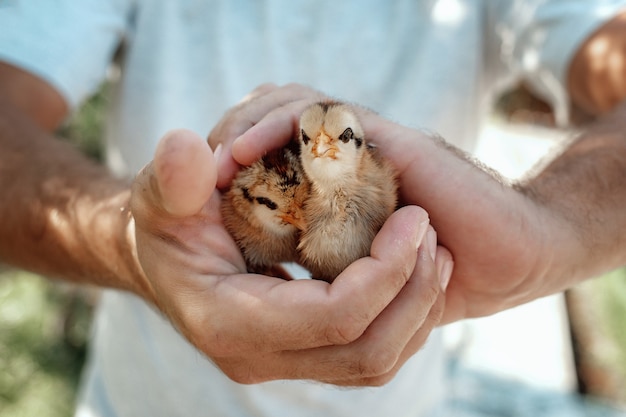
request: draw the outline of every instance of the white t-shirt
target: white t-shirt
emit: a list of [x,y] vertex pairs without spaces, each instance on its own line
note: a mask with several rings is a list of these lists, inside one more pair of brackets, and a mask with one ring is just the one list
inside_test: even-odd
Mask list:
[[[132,175],[151,159],[158,139],[171,128],[186,127],[206,136],[223,113],[259,83],[306,83],[338,98],[361,103],[402,124],[436,131],[449,141],[471,152],[490,100],[496,89],[522,76],[564,115],[567,101],[564,81],[569,60],[582,40],[624,4],[624,0],[589,1],[409,0],[305,0],[56,0],[7,0],[0,5],[0,58],[33,72],[53,84],[74,107],[95,90],[105,75],[117,46],[123,41],[122,77],[116,85],[107,134],[107,161],[120,175]],[[425,416],[445,398],[444,354],[438,331],[434,331],[425,347],[406,364],[394,380],[382,388],[342,389],[303,381],[279,381],[244,387],[231,381],[182,338],[165,319],[132,294],[106,290],[96,314],[93,341],[77,413],[80,417],[267,416],[305,417]]]

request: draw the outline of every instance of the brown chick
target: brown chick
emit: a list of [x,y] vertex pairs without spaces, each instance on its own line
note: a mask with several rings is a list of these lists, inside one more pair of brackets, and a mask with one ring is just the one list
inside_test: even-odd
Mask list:
[[269,271],[280,270],[277,263],[297,261],[298,256],[296,248],[301,230],[305,229],[302,212],[303,203],[309,192],[309,184],[303,174],[299,158],[298,142],[293,141],[290,145],[271,152],[250,166],[240,171],[234,180],[232,186],[224,195],[221,209],[224,225],[233,237],[240,249],[250,272],[278,275]]
[[300,117],[300,156],[303,170],[311,185],[310,194],[304,206],[304,221],[307,226],[301,235],[298,250],[300,254],[300,263],[309,270],[314,278],[332,282],[350,263],[369,254],[372,241],[385,221],[395,209],[397,204],[397,183],[395,170],[389,162],[379,155],[375,147],[366,143],[363,130],[355,114],[349,105],[336,102],[321,102],[308,107]]

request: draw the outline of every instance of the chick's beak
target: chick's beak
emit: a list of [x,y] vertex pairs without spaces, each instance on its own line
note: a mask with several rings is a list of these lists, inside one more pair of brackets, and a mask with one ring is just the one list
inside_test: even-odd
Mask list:
[[334,140],[330,137],[323,131],[321,131],[314,141],[314,143],[311,151],[315,157],[328,157],[332,159],[336,159],[336,154],[340,149],[335,145]]
[[301,231],[305,231],[306,229],[306,225],[304,219],[300,216],[298,212],[294,212],[286,214],[280,216],[281,220],[292,225]]

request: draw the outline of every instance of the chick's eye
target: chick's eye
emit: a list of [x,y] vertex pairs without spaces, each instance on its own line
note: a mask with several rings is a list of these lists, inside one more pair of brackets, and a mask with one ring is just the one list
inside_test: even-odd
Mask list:
[[344,130],[344,131],[339,137],[339,141],[340,139],[343,143],[347,143],[351,140],[354,140],[355,142],[356,147],[358,148],[362,145],[363,141],[361,138],[355,136],[353,130],[349,127]]
[[339,141],[340,140],[344,143],[346,143],[352,139],[354,135],[352,129],[348,127],[343,132],[339,137]]
[[256,199],[257,203],[267,206],[270,210],[276,210],[278,205],[271,200],[267,198],[263,197],[257,197]]
[[302,128],[301,131],[302,140],[305,145],[309,143],[310,139],[306,134]]

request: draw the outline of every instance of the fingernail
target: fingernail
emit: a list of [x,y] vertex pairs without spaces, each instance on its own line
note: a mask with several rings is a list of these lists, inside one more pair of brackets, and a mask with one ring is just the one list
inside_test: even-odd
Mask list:
[[222,143],[219,143],[215,149],[213,153],[215,161],[216,161],[216,165],[219,166],[221,156],[223,151],[223,147]]
[[427,248],[432,260],[435,261],[437,244],[437,236],[436,232],[433,227],[429,225],[426,237]]
[[421,245],[424,238],[428,229],[429,223],[429,219],[426,219],[419,224],[418,227],[416,234],[416,245],[415,250],[417,251]]
[[454,262],[451,260],[447,260],[441,266],[439,272],[439,276],[441,288],[445,292],[449,283],[454,266]]
[[223,159],[224,147],[222,143],[219,143],[216,148],[214,152],[215,165],[218,173],[218,178],[223,171],[224,173],[224,169],[223,165],[224,163]]
[[243,135],[240,135],[236,137],[233,141],[231,147],[234,146],[236,145],[234,144],[240,143],[243,139],[242,140]]

